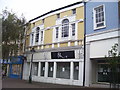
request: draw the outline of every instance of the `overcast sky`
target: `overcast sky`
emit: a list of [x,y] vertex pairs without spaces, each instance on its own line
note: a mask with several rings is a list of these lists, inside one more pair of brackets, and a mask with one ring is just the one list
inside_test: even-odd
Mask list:
[[0,0],[0,14],[5,8],[6,6],[10,12],[10,10],[11,10],[17,14],[19,16],[21,16],[22,12],[23,14],[27,20],[28,22],[31,18],[32,19],[45,13],[51,10],[53,10],[67,5],[77,2],[82,1],[80,0]]

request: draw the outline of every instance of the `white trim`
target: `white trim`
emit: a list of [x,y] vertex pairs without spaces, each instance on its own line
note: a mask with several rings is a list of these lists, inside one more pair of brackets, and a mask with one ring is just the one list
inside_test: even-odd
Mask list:
[[[35,58],[33,62],[84,62],[84,60],[82,59],[56,59],[44,60],[37,60]],[[26,61],[29,62],[31,61]]]
[[[103,28],[107,27],[106,26],[106,19],[105,15],[106,17],[105,13],[106,13],[105,9],[105,5],[103,4],[98,6],[97,6],[93,8],[93,29],[95,30]],[[97,27],[96,21],[96,17],[95,14],[96,16],[95,8],[100,8],[98,7],[103,6],[104,18],[104,25],[99,27]]]
[[[30,22],[31,23],[33,23],[39,20],[41,20],[49,16],[51,16],[65,11],[71,10],[75,8],[84,6],[84,3],[79,3],[81,4],[75,5],[67,8],[61,9],[63,10],[56,11],[52,13],[46,15],[35,20]],[[71,12],[71,14],[72,14],[72,13]]]
[[95,33],[85,35],[87,36],[85,37],[88,37],[96,35],[105,34],[103,33],[108,33],[116,31],[120,31],[120,28],[116,28],[116,29],[107,30]]
[[71,44],[72,43],[68,42],[68,46],[71,46]]
[[100,40],[106,39],[115,38],[119,37],[119,33],[120,29],[115,30],[117,29],[112,29],[114,30],[109,30],[105,31],[92,34],[86,36],[86,42],[96,41],[97,39],[97,41]]

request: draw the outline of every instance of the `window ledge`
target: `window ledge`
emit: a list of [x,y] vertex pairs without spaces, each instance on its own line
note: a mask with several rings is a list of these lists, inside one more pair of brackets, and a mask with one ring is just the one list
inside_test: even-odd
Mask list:
[[100,27],[94,28],[94,31],[97,31],[95,30],[106,28],[106,25]]

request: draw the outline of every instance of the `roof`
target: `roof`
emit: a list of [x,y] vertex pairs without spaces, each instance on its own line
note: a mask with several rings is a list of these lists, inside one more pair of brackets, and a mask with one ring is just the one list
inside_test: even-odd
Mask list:
[[39,18],[49,14],[63,9],[66,8],[76,5],[82,3],[82,1],[78,2],[62,7],[54,10],[52,10],[50,11],[37,17],[33,19],[32,19],[28,22],[31,22]]

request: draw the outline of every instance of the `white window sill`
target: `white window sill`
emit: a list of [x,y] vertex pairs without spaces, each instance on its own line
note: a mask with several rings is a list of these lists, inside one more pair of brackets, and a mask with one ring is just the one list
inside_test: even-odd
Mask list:
[[95,30],[106,28],[106,25],[100,27],[94,28],[94,31],[97,31]]

